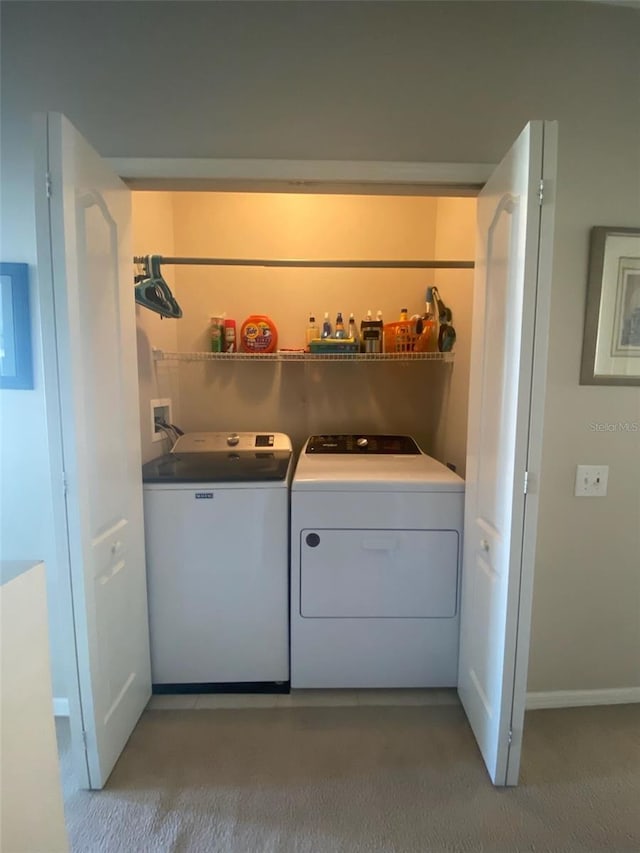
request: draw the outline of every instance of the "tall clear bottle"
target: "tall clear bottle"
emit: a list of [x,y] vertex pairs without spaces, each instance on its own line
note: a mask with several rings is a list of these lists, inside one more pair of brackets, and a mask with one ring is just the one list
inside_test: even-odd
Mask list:
[[320,330],[314,314],[310,314],[306,331],[305,340],[306,338],[306,347],[307,351],[310,351],[310,345],[312,340],[320,339]]
[[422,334],[420,335],[416,344],[416,351],[425,352],[438,352],[438,325],[433,306],[433,291],[432,287],[428,287],[426,291],[425,302],[425,311],[422,317]]
[[348,338],[352,339],[357,344],[359,344],[359,339],[358,328],[352,311],[349,318],[347,334]]
[[325,311],[324,317],[321,335],[321,339],[330,338],[333,336],[333,331],[330,319],[329,318],[329,313]]
[[336,317],[334,337],[337,339],[345,339],[346,335],[342,313],[338,312]]
[[382,353],[384,349],[384,324],[382,310],[378,310],[376,314],[375,326],[377,334],[376,339],[375,352]]

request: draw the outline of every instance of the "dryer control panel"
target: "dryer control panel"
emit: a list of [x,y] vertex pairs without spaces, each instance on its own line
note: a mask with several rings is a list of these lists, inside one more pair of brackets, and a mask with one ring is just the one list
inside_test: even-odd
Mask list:
[[361,454],[384,455],[421,455],[421,450],[413,439],[409,436],[404,435],[368,434],[340,434],[338,435],[316,435],[309,438],[306,448],[306,454]]

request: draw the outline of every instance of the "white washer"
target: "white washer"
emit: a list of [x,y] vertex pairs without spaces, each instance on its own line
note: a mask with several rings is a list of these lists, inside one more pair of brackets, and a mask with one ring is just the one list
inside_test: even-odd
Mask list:
[[289,681],[288,611],[289,491],[292,467],[291,439],[280,433],[189,433],[179,439],[171,452],[143,466],[145,529],[152,675],[155,692],[192,690],[212,685],[241,685]]
[[292,688],[391,687],[449,687],[457,684],[459,605],[465,482],[448,468],[422,452],[410,437],[379,435],[311,436],[302,450],[293,479],[291,497],[291,680]]

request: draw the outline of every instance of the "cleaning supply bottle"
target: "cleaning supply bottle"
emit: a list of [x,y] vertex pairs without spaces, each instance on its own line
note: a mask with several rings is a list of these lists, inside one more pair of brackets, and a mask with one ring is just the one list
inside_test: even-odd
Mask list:
[[350,314],[347,333],[348,338],[352,339],[355,343],[359,343],[359,338],[357,325],[354,316],[353,312]]
[[450,352],[453,348],[456,338],[456,333],[454,328],[451,324],[452,320],[452,311],[444,303],[441,298],[437,287],[433,286],[433,294],[432,294],[438,320],[438,350],[441,352]]
[[425,311],[422,317],[422,324],[423,330],[416,343],[415,351],[424,352],[438,352],[438,326],[433,307],[433,287],[428,287],[426,291],[426,296]]
[[308,352],[309,350],[311,341],[320,338],[320,330],[314,315],[310,314],[305,336],[306,344],[306,348]]
[[236,321],[232,319],[224,319],[224,352],[233,353],[237,351],[236,328]]
[[328,312],[325,312],[324,317],[321,335],[322,340],[323,339],[332,337],[333,331]]
[[344,339],[346,336],[342,314],[339,310],[336,317],[334,337],[337,339]]
[[408,316],[408,310],[405,306],[405,308],[401,308],[399,320],[400,322],[404,322],[408,321],[409,317]]
[[225,320],[223,315],[216,315],[210,317],[210,334],[211,352],[215,353],[224,352],[224,334],[225,336],[224,326]]
[[375,352],[382,353],[384,349],[384,324],[382,311],[378,310],[376,314],[375,326],[376,332],[376,339]]
[[361,350],[366,353],[381,353],[383,340],[383,324],[381,311],[377,311],[377,318],[373,320],[370,309],[368,311],[365,319],[361,324]]
[[360,346],[361,352],[366,353],[375,352],[374,341],[377,333],[371,310],[368,309],[364,319],[361,321],[360,328]]

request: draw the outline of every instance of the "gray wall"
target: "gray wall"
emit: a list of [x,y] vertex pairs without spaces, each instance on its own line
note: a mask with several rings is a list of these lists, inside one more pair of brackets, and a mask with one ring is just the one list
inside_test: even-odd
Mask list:
[[[638,110],[640,14],[629,8],[577,3],[151,3],[2,3],[2,259],[35,261],[32,203],[31,114],[38,110],[62,110],[104,156],[243,157],[497,162],[529,118],[552,118],[560,121],[560,150],[553,302],[539,544],[536,574],[530,688],[537,690],[640,686],[640,571],[640,440],[637,433],[594,432],[592,422],[640,421],[639,389],[578,386],[586,281],[588,230],[591,225],[640,225],[640,116]],[[36,331],[36,390],[2,393],[2,555],[53,560],[51,502],[45,471],[46,441],[39,339]],[[609,496],[602,501],[572,498],[575,463],[610,463]],[[39,321],[34,273],[34,330]]]

